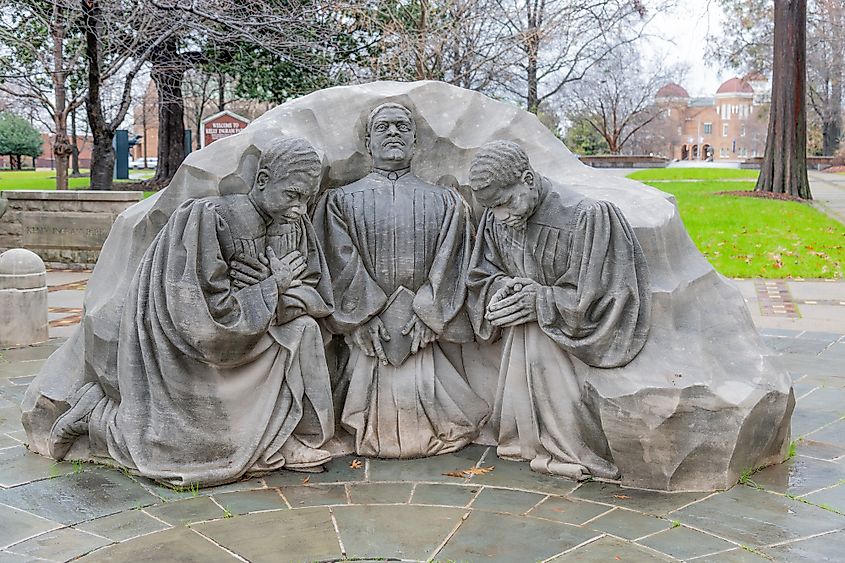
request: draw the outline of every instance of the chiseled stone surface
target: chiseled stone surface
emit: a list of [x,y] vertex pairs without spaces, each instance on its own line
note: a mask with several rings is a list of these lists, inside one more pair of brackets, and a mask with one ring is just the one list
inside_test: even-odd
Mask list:
[[[10,423],[0,433],[0,455],[16,462],[4,468],[11,484],[0,483],[0,562],[32,561],[34,555],[60,562],[82,554],[82,561],[208,561],[295,562],[352,558],[457,561],[583,561],[838,562],[845,548],[845,491],[837,472],[817,470],[820,462],[841,468],[845,456],[814,460],[815,451],[834,452],[832,443],[808,438],[838,439],[830,430],[835,420],[824,420],[795,439],[796,456],[778,469],[758,471],[726,493],[673,493],[624,488],[612,483],[581,482],[519,470],[527,465],[497,459],[493,447],[474,446],[453,454],[418,460],[377,460],[348,456],[333,460],[325,473],[303,474],[281,470],[261,477],[213,488],[173,490],[110,468],[64,462],[52,470],[39,455],[22,451],[20,424]],[[764,337],[787,352],[779,357],[803,366],[790,375],[807,388],[797,399],[796,413],[841,410],[840,396],[829,392],[845,379],[845,366],[826,367],[826,349],[819,355],[796,341],[812,339],[813,333],[781,333]],[[7,398],[22,364],[40,361],[56,344],[0,351],[0,397]],[[493,468],[488,472],[461,478],[444,475],[475,467]]]
[[[436,82],[378,82],[369,84],[328,89],[286,103],[254,121],[243,133],[219,141],[189,156],[167,189],[123,212],[114,224],[89,284],[82,327],[45,366],[41,377],[33,382],[23,410],[30,424],[30,439],[38,451],[46,451],[45,436],[57,415],[68,408],[68,399],[88,376],[116,354],[119,337],[116,322],[142,255],[179,206],[188,199],[247,193],[253,182],[260,151],[281,136],[303,136],[323,154],[323,188],[345,186],[366,176],[372,164],[364,141],[368,112],[383,102],[398,102],[412,110],[416,123],[416,149],[409,173],[427,184],[450,183],[467,195],[469,165],[481,145],[492,140],[512,140],[525,149],[537,174],[575,193],[614,203],[631,224],[645,256],[651,282],[651,324],[645,347],[630,364],[613,369],[594,368],[574,359],[574,369],[584,386],[583,402],[593,412],[625,485],[664,490],[712,490],[731,486],[745,469],[784,460],[793,400],[786,371],[771,363],[737,289],[714,271],[687,236],[672,198],[653,188],[597,171],[580,163],[533,115],[477,93]],[[497,369],[488,369],[472,381],[474,390],[483,395],[494,392]],[[70,454],[84,457],[84,448]]]

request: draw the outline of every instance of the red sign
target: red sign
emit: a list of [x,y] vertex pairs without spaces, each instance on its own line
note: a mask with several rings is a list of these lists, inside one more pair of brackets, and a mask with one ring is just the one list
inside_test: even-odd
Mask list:
[[234,135],[240,132],[249,124],[249,120],[232,112],[224,111],[209,117],[202,122],[202,147],[206,146],[219,139]]

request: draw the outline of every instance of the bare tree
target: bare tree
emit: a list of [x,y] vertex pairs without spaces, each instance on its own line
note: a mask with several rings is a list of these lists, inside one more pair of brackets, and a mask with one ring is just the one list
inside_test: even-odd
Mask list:
[[68,168],[72,147],[68,134],[68,116],[84,101],[85,89],[80,89],[70,96],[69,81],[74,74],[78,74],[81,67],[83,47],[76,32],[79,21],[79,7],[69,0],[53,0],[49,2],[37,0],[0,0],[0,13],[6,14],[0,20],[0,47],[3,51],[0,57],[0,90],[13,96],[29,99],[43,107],[50,119],[54,138],[52,148],[56,166],[56,188],[64,191],[68,186]]
[[369,41],[368,58],[359,60],[357,79],[383,78],[411,80],[439,80],[464,87],[483,91],[492,89],[506,78],[502,75],[508,71],[516,43],[510,32],[491,16],[498,8],[498,0],[442,0],[434,2],[427,0],[394,1],[373,3],[352,2],[345,5],[344,11],[353,16]]
[[[124,120],[131,105],[133,81],[140,70],[154,52],[167,40],[178,33],[182,24],[181,18],[163,18],[161,13],[137,2],[126,0],[80,0],[86,51],[88,94],[85,101],[86,112],[93,139],[90,173],[92,189],[109,190],[112,186],[114,159],[113,141],[116,130]],[[117,94],[112,107],[108,107],[107,92],[111,87]]]
[[[822,129],[822,152],[826,155],[834,154],[840,140],[842,125],[843,65],[842,57],[845,50],[845,8],[841,0],[808,0],[807,5],[807,93],[810,106],[818,118]],[[725,66],[746,71],[771,72],[773,63],[774,25],[775,0],[718,0],[726,15],[722,32],[718,37],[711,37],[709,41],[709,52]]]
[[808,85],[809,103],[821,122],[822,132],[822,154],[829,156],[835,154],[838,148],[842,131],[843,63],[845,52],[845,6],[841,0],[816,0],[808,5],[807,54]]
[[619,48],[635,41],[644,34],[644,29],[654,14],[668,6],[668,2],[652,2],[650,10],[643,0],[497,0],[498,10],[493,15],[516,40],[519,56],[515,60],[508,81],[501,84],[504,90],[524,101],[529,111],[536,112],[541,103],[557,95],[566,85],[581,79],[595,66]]
[[[604,138],[611,154],[620,154],[624,146],[638,134],[659,120],[661,109],[654,105],[654,98],[659,88],[671,81],[680,81],[684,70],[679,67],[665,67],[658,62],[655,68],[649,68],[644,63],[640,52],[636,45],[631,44],[618,48],[601,62],[597,63],[583,79],[572,85],[566,97],[570,121],[584,120]],[[662,57],[654,57],[658,61]]]

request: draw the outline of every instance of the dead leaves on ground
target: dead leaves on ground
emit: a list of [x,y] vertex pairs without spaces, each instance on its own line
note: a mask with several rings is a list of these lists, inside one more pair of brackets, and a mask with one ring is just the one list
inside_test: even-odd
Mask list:
[[488,467],[474,467],[462,470],[443,473],[444,477],[445,476],[460,478],[469,478],[476,475],[482,475],[487,474],[491,472],[495,469],[495,466]]
[[363,467],[363,462],[357,459],[354,459],[350,464],[349,468],[354,469],[359,469]]

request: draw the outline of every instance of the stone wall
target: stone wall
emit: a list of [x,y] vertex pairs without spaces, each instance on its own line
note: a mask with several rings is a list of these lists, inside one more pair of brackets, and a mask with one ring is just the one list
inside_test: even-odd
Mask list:
[[0,252],[13,248],[26,248],[38,254],[48,267],[91,269],[96,262],[103,244],[115,220],[120,213],[143,198],[143,191],[86,191],[80,190],[58,191],[10,190],[1,192],[6,201],[0,204],[0,209],[7,207],[0,217]]
[[646,155],[593,155],[591,156],[579,156],[580,161],[594,168],[662,168],[668,165],[669,159],[662,157]]

